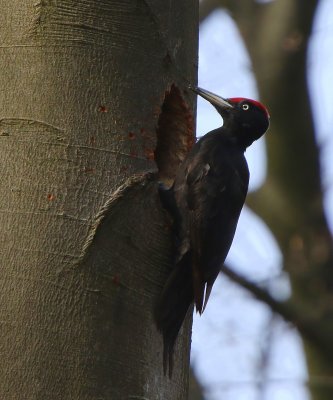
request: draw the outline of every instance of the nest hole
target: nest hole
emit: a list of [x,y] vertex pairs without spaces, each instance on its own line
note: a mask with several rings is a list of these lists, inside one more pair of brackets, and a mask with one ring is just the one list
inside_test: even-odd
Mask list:
[[159,180],[168,186],[172,184],[179,166],[184,159],[186,155],[193,145],[195,140],[194,131],[194,119],[191,110],[183,98],[179,89],[173,84],[170,89],[165,95],[158,121],[157,132],[157,143],[155,153],[155,159],[159,172]]

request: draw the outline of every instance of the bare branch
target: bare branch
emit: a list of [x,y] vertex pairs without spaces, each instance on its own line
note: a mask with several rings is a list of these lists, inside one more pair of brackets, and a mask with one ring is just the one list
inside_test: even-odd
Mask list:
[[263,302],[269,306],[273,312],[277,313],[287,321],[290,322],[295,323],[295,319],[297,315],[293,309],[293,303],[289,302],[282,302],[278,301],[271,296],[266,290],[261,288],[254,283],[249,281],[244,277],[230,269],[230,268],[224,265],[221,270],[223,274],[227,276],[231,280],[247,290],[257,299]]
[[268,305],[272,311],[280,315],[286,322],[290,322],[298,329],[302,336],[320,350],[324,357],[330,358],[331,341],[331,337],[329,332],[318,329],[318,322],[323,320],[324,317],[320,311],[310,313],[307,306],[295,302],[295,299],[289,300],[284,302],[280,302],[273,298],[266,290],[261,288],[241,275],[233,271],[228,266],[223,266],[220,271],[234,282],[247,290],[257,299]]

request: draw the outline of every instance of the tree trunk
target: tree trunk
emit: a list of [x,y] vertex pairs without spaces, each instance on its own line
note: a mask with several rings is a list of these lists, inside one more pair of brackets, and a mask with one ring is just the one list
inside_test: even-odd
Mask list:
[[160,179],[171,180],[193,137],[193,100],[184,89],[196,76],[197,32],[197,3],[192,0],[179,1],[117,0],[70,0],[6,1],[2,3],[0,63],[1,110],[0,133],[1,186],[0,197],[1,209],[0,374],[0,397],[6,399],[182,399],[186,398],[188,376],[190,316],[180,338],[172,381],[162,375],[162,340],[152,321],[152,307],[170,268],[170,237],[169,220],[160,206],[157,191],[157,175],[146,172],[159,168]]

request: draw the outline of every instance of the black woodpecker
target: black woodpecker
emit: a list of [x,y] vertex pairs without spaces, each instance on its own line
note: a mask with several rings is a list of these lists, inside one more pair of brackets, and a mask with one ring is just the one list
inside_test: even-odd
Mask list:
[[160,188],[161,201],[174,218],[175,244],[176,250],[175,265],[158,299],[155,310],[156,325],[163,335],[164,347],[163,365],[165,374],[169,364],[169,375],[171,378],[173,365],[173,351],[176,339],[191,304],[195,303],[196,311],[201,314],[205,308],[213,286],[231,246],[240,214],[248,191],[249,172],[244,153],[249,146],[266,132],[269,126],[269,112],[260,102],[244,98],[233,98],[225,99],[201,88],[193,88],[194,91],[212,104],[223,118],[223,126],[204,135],[193,147],[179,169],[171,189]]

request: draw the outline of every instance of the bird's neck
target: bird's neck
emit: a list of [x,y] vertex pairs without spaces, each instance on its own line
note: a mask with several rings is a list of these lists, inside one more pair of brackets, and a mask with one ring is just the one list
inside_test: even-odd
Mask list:
[[246,131],[243,127],[233,120],[226,120],[221,128],[221,133],[226,139],[229,143],[240,148],[245,152],[247,147],[249,147],[253,142],[253,138],[249,135],[248,135]]

